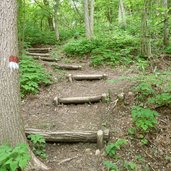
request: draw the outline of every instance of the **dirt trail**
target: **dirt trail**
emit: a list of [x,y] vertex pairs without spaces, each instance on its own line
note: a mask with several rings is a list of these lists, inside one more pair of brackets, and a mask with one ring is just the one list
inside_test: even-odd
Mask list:
[[[83,68],[79,71],[69,71],[53,70],[53,79],[56,80],[55,83],[47,87],[41,89],[39,95],[29,95],[22,103],[22,109],[25,120],[26,127],[46,129],[49,130],[69,130],[76,131],[81,130],[85,131],[92,130],[98,130],[104,127],[109,128],[112,132],[111,138],[122,136],[127,128],[129,120],[128,113],[126,113],[127,109],[125,107],[118,109],[117,105],[114,109],[112,109],[113,101],[116,100],[116,95],[124,91],[128,91],[131,84],[125,80],[119,80],[123,77],[131,77],[135,75],[132,69],[125,68],[113,68],[101,67],[97,69],[90,67],[88,63],[83,63],[77,62],[77,65],[81,65]],[[105,170],[102,164],[103,158],[103,154],[95,155],[96,148],[96,144],[85,144],[81,143],[73,144],[58,144],[48,144],[47,147],[48,158],[46,161],[47,165],[51,167],[53,171],[100,171]],[[88,96],[93,95],[99,95],[103,93],[107,93],[112,91],[112,101],[109,103],[101,103],[77,105],[60,105],[55,107],[52,101],[55,96],[62,97]],[[108,80],[88,81],[73,81],[71,84],[66,77],[69,74],[108,74]],[[117,81],[113,84],[109,83],[111,79]],[[47,67],[51,72],[53,68]],[[62,161],[62,164],[58,164]]]

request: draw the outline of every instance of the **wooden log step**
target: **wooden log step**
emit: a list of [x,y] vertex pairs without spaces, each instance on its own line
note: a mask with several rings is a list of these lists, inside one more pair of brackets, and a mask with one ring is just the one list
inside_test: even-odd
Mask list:
[[62,103],[63,104],[79,104],[90,103],[101,102],[99,101],[105,102],[107,97],[107,94],[104,93],[104,94],[98,96],[94,96],[80,97],[71,97],[65,98],[55,97],[54,100],[54,105],[56,106]]
[[33,56],[31,57],[38,60],[39,60],[51,62],[56,62],[60,60],[58,59],[56,59],[47,57]]
[[26,55],[32,56],[45,57],[50,57],[50,54],[48,53],[31,53],[27,52]]
[[31,53],[47,53],[51,51],[53,49],[51,48],[28,48],[27,51]]
[[50,66],[55,67],[59,69],[68,70],[78,70],[82,69],[82,66],[78,65],[71,65],[63,64],[59,64],[52,62],[50,63],[46,62],[45,64]]
[[77,81],[86,80],[94,80],[107,79],[107,75],[105,74],[98,74],[84,75],[74,75],[70,74],[69,73],[68,78],[71,83],[73,80],[79,80]]
[[[98,145],[102,146],[101,142],[99,145],[98,131],[53,131],[55,132],[51,131],[43,130],[39,129],[27,128],[26,127],[25,132],[27,136],[30,134],[36,134],[44,136],[46,142],[51,142],[72,143],[81,142],[88,143],[86,142],[96,143],[98,139]],[[107,129],[103,131],[100,132],[103,132],[103,138],[101,137],[99,137],[105,141],[109,141],[110,136],[110,132],[109,129]]]

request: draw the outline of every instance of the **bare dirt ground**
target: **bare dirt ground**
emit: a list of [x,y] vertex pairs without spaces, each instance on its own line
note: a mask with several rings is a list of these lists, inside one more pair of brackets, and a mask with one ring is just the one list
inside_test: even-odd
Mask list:
[[[128,128],[131,127],[131,123],[130,106],[118,101],[115,107],[113,107],[114,102],[117,98],[117,94],[130,92],[133,83],[127,80],[122,79],[120,78],[133,77],[137,75],[135,67],[127,68],[110,68],[106,67],[94,68],[90,67],[88,61],[85,62],[76,62],[77,65],[81,65],[84,67],[79,71],[72,71],[52,70],[52,68],[47,67],[48,71],[52,71],[54,82],[51,86],[41,88],[40,93],[36,95],[28,95],[22,102],[22,110],[26,127],[37,128],[48,130],[69,130],[76,131],[81,130],[85,131],[92,130],[98,130],[104,128],[109,128],[111,132],[111,137],[110,141],[112,142],[119,138],[123,138],[128,139],[129,144],[118,153],[119,158],[128,161],[135,161],[136,155],[142,155],[145,159],[146,170],[165,171],[171,170],[171,161],[165,159],[164,156],[171,156],[171,116],[167,111],[165,115],[160,116],[161,120],[159,121],[161,129],[160,130],[160,134],[156,135],[149,147],[143,147],[137,142],[130,139],[127,132]],[[104,154],[104,150],[102,150],[100,154],[96,154],[97,149],[96,144],[83,143],[67,144],[61,144],[56,143],[52,144],[47,144],[47,150],[48,158],[44,162],[50,167],[52,171],[103,171],[108,170],[102,165],[103,161],[108,159]],[[101,103],[77,105],[60,105],[55,107],[53,103],[54,96],[63,97],[88,96],[93,95],[99,95],[103,93],[108,93],[109,91],[111,95],[111,101],[107,103]],[[107,74],[109,79],[107,80],[91,81],[73,81],[71,84],[66,77],[69,73],[72,74]],[[138,162],[138,170],[144,170],[142,167],[142,163]],[[115,80],[115,83],[111,83],[108,80],[112,80]],[[119,160],[116,164],[122,165]],[[121,171],[124,171],[124,168],[120,168]],[[151,151],[147,150],[151,147]]]

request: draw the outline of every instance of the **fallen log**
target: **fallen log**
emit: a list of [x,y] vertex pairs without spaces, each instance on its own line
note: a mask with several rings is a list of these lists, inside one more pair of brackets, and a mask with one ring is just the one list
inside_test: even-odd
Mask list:
[[56,106],[60,104],[60,103],[65,104],[79,104],[90,103],[101,102],[99,101],[105,102],[107,97],[107,94],[104,93],[104,94],[97,96],[80,97],[71,97],[65,98],[55,97],[54,99],[54,103]]
[[77,81],[86,80],[94,80],[107,79],[107,75],[105,74],[97,74],[83,75],[74,75],[70,74],[69,73],[68,78],[71,83],[73,80],[79,80]]
[[78,70],[82,69],[82,66],[78,65],[73,65],[59,64],[55,63],[51,62],[51,63],[46,62],[45,64],[50,66],[55,67],[59,69],[70,70]]
[[28,48],[27,51],[31,53],[47,53],[51,51],[53,49],[51,48]]
[[50,54],[48,53],[31,53],[27,52],[26,55],[32,56],[45,57],[50,57]]
[[[43,130],[30,128],[26,128],[25,131],[26,135],[28,136],[30,134],[36,134],[44,136],[46,142],[56,142],[67,143],[84,142],[89,142],[96,143],[97,141],[97,131],[53,131],[55,132],[51,131]],[[103,139],[106,141],[108,141],[110,137],[110,133],[109,129],[107,129],[103,131]]]
[[31,57],[38,60],[39,60],[51,62],[56,62],[60,60],[58,59],[56,59],[47,57],[33,56]]

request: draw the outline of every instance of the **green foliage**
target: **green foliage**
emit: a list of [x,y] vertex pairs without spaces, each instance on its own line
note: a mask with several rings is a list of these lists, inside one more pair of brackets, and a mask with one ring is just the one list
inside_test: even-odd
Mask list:
[[130,171],[131,170],[136,170],[137,166],[136,163],[132,162],[125,161],[124,163],[124,167],[128,170]]
[[166,106],[170,104],[171,104],[171,94],[169,93],[160,93],[162,94],[155,95],[152,97],[148,99],[148,103],[151,104],[157,104],[157,106],[162,106],[166,105]]
[[30,26],[29,25],[25,31],[25,36],[26,34],[25,41],[29,43],[29,45],[33,46],[34,45],[39,45],[43,44],[48,45],[52,45],[56,44],[57,41],[55,37],[55,33],[50,31],[42,31],[38,28],[34,28]]
[[171,45],[167,47],[166,47],[164,51],[165,51],[165,53],[171,54]]
[[145,109],[139,106],[135,106],[131,111],[132,115],[132,119],[134,119],[132,121],[134,125],[135,125],[138,130],[144,133],[149,131],[151,128],[155,128],[155,127],[157,123],[156,116],[158,116],[158,113],[155,111],[150,110],[149,108]]
[[118,171],[118,169],[117,165],[110,161],[105,161],[104,160],[103,165],[109,169],[109,171]]
[[144,77],[138,81],[138,86],[137,84],[134,88],[134,90],[137,94],[137,99],[146,106],[155,108],[156,107],[167,106],[171,104],[171,74],[168,72],[164,72],[166,73],[158,73],[154,75],[154,74]]
[[116,153],[116,151],[120,149],[122,145],[127,145],[128,141],[127,143],[127,140],[123,139],[119,139],[114,143],[110,143],[112,144],[107,145],[106,150],[106,154],[110,156],[111,157],[115,157]]
[[21,92],[21,96],[24,97],[24,95],[28,94],[29,93],[34,93],[32,94],[38,93],[39,87],[39,85],[43,84],[47,85],[51,83],[50,76],[45,70],[42,65],[38,64],[35,60],[27,56],[22,56],[20,63],[20,78]]
[[132,37],[125,34],[124,38],[123,35],[119,35],[111,37],[107,36],[102,37],[98,37],[92,40],[83,39],[77,40],[72,41],[65,45],[64,50],[65,53],[70,56],[81,56],[86,55],[90,56],[91,62],[93,66],[96,66],[104,64],[111,65],[115,65],[120,63],[123,64],[130,64],[132,61],[132,57],[134,52],[136,54],[137,49],[136,48],[136,39]]
[[25,144],[20,144],[15,147],[11,147],[7,145],[4,145],[0,146],[0,171],[16,171],[20,169],[21,170],[25,169],[28,163],[31,158],[29,154],[27,145]]
[[29,138],[32,143],[33,152],[38,156],[39,156],[43,159],[46,159],[47,156],[45,146],[46,148],[46,144],[45,139],[42,135],[36,135],[32,134],[28,136],[28,140]]
[[149,143],[147,139],[145,138],[141,139],[142,146],[143,145],[147,145]]

